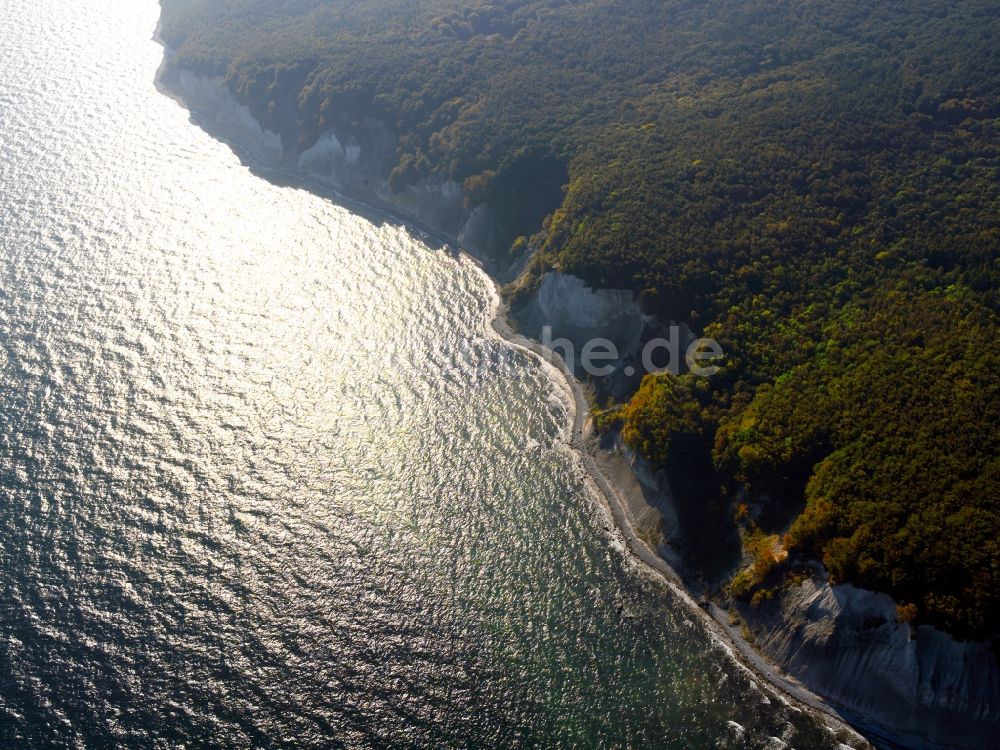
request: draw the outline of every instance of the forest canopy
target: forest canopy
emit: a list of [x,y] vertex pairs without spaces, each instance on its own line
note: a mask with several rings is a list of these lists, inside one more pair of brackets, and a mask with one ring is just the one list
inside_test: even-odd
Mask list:
[[821,558],[833,578],[888,592],[929,622],[964,638],[994,635],[1000,587],[1000,385],[997,311],[1000,298],[1000,10],[994,0],[929,0],[919,3],[858,0],[425,0],[163,0],[162,37],[177,50],[177,65],[219,76],[265,125],[305,148],[334,122],[379,117],[397,137],[395,189],[434,171],[464,183],[470,200],[495,202],[508,229],[502,236],[533,235],[533,275],[553,268],[576,274],[592,285],[633,289],[649,313],[686,323],[721,341],[728,354],[723,371],[706,383],[652,379],[616,415],[626,441],[665,467],[680,460],[714,473],[713,492],[732,501],[742,491],[789,512],[769,514],[791,554]]

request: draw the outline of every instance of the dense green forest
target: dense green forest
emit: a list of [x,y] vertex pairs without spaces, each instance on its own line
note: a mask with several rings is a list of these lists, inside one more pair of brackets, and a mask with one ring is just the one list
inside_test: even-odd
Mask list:
[[501,236],[517,251],[538,247],[521,289],[551,267],[574,273],[593,285],[632,288],[651,314],[686,322],[724,343],[725,369],[710,380],[650,376],[629,404],[609,414],[628,442],[658,464],[701,467],[712,476],[698,502],[740,517],[747,496],[765,509],[748,527],[751,539],[773,534],[782,552],[738,591],[752,597],[804,558],[821,558],[833,578],[889,592],[907,614],[966,638],[995,636],[1000,586],[1000,325],[1000,9],[993,0],[884,1],[854,0],[496,0],[164,0],[162,32],[182,67],[225,76],[229,87],[268,126],[305,148],[333,123],[349,128],[377,116],[398,136],[394,188],[438,172],[463,182],[470,202],[490,201],[501,217]]

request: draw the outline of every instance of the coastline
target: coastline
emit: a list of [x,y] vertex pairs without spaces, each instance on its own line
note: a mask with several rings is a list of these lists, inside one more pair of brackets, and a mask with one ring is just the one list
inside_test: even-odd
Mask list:
[[[494,310],[484,318],[484,332],[511,347],[533,355],[547,372],[553,385],[563,391],[573,408],[564,442],[579,462],[594,500],[610,514],[613,524],[608,533],[619,535],[625,550],[640,562],[644,571],[663,580],[705,626],[714,642],[738,665],[765,688],[770,688],[772,697],[792,705],[824,722],[832,732],[842,733],[860,749],[874,747],[844,716],[818,695],[784,672],[749,643],[738,630],[728,624],[726,613],[713,603],[703,608],[671,565],[646,543],[637,532],[621,488],[606,477],[594,457],[599,448],[593,432],[590,408],[581,384],[558,354],[546,348],[543,344],[515,331],[510,324],[508,307],[502,296],[499,283],[491,272],[489,259],[463,246],[457,239],[431,227],[399,207],[351,197],[303,171],[266,165],[256,160],[247,148],[215,133],[201,121],[202,116],[164,82],[164,75],[169,68],[171,49],[161,37],[159,22],[152,39],[163,48],[163,59],[156,73],[154,84],[159,92],[176,102],[210,135],[230,147],[252,171],[272,181],[309,190],[367,218],[396,224],[418,234],[423,242],[452,250],[454,255],[473,264],[494,296]],[[863,719],[854,722],[865,729]]]
[[533,355],[541,361],[556,386],[561,387],[574,407],[566,442],[580,462],[588,481],[590,491],[613,517],[615,530],[621,535],[625,549],[642,563],[647,571],[661,578],[700,620],[727,655],[757,679],[762,681],[803,710],[822,715],[853,735],[856,742],[869,743],[836,709],[754,649],[738,630],[727,623],[727,613],[713,603],[704,608],[694,598],[691,591],[670,564],[654,550],[638,534],[621,489],[608,479],[595,460],[595,455],[600,449],[592,430],[590,408],[581,384],[559,355],[542,344],[515,331],[510,325],[507,305],[501,297],[498,284],[474,257],[463,251],[464,255],[477,265],[486,282],[494,289],[496,309],[488,325],[493,334],[509,346]]

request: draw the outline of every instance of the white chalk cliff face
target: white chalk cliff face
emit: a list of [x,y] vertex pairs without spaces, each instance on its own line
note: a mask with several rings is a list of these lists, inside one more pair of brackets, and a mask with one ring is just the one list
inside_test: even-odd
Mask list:
[[334,133],[328,132],[319,138],[315,144],[301,153],[298,160],[298,168],[314,173],[335,175],[339,168],[349,168],[358,165],[361,159],[361,147],[354,138],[347,139],[346,143],[342,143]]
[[911,626],[897,622],[896,606],[888,596],[843,585],[833,587],[823,582],[808,580],[783,592],[774,601],[740,608],[761,650],[809,687],[854,714],[881,726],[886,737],[895,738],[912,747],[975,749],[1000,746],[1000,668],[988,644],[958,643],[947,635],[924,625],[911,634]]
[[635,352],[639,346],[646,321],[639,304],[630,291],[606,289],[595,290],[588,288],[582,280],[574,276],[550,271],[543,278],[539,289],[526,306],[516,311],[515,315],[522,330],[531,337],[542,338],[542,328],[551,327],[551,339],[565,339],[572,343],[578,363],[584,347],[590,341],[597,338],[607,339],[615,345],[620,359]]
[[571,275],[555,273],[547,273],[544,278],[538,296],[538,301],[542,311],[554,324],[576,327],[596,332],[619,320],[641,323],[641,311],[629,291],[604,289],[600,290],[589,289],[582,280]]
[[429,178],[414,185],[409,185],[393,194],[384,183],[379,186],[379,197],[405,213],[416,217],[430,226],[444,230],[450,236],[458,236],[468,219],[470,212],[464,208],[464,192],[461,186],[452,180]]
[[622,442],[620,435],[616,435],[609,450],[601,451],[596,458],[601,471],[616,487],[624,509],[636,533],[675,571],[680,574],[684,572],[684,562],[677,549],[682,539],[673,493],[666,473],[657,469],[637,455]]
[[472,209],[458,236],[458,241],[464,246],[492,249],[497,247],[494,216],[492,209],[488,204],[482,204]]
[[496,251],[492,212],[486,204],[473,209],[466,208],[464,191],[458,183],[435,175],[395,192],[389,189],[388,178],[395,156],[396,140],[382,122],[369,118],[363,121],[359,134],[347,134],[328,129],[312,146],[302,151],[287,146],[280,135],[263,127],[247,107],[236,100],[221,77],[207,77],[170,66],[169,57],[160,75],[160,82],[203,119],[204,126],[219,138],[249,155],[253,161],[267,167],[284,169],[305,175],[350,197],[403,214],[435,231],[459,240],[466,247],[481,255]]
[[248,108],[234,99],[226,87],[221,77],[203,77],[183,70],[176,71],[174,87],[192,110],[204,117],[208,126],[251,154],[254,159],[269,166],[279,165],[284,155],[284,146],[280,136],[261,127]]

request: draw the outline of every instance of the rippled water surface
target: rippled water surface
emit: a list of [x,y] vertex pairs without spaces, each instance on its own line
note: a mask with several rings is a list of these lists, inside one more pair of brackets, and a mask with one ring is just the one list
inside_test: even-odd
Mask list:
[[159,10],[154,2],[0,0],[0,562],[0,747],[395,747],[400,746],[835,747],[831,731],[763,692],[706,634],[667,587],[643,572],[614,541],[608,515],[587,491],[574,456],[563,445],[566,410],[539,364],[485,333],[494,297],[475,267],[391,224],[377,225],[319,197],[261,180],[152,85],[162,51],[151,39]]

